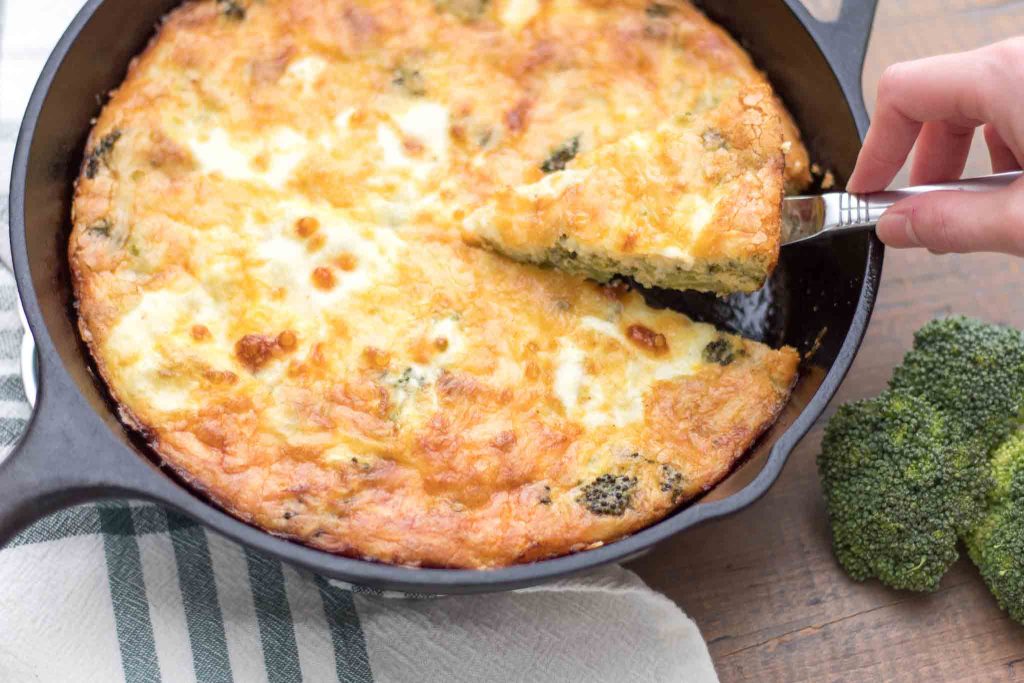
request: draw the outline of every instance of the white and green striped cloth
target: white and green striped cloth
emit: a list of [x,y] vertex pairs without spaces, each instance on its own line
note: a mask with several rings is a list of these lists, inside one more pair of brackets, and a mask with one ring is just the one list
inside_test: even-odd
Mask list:
[[[707,649],[695,624],[668,599],[648,589],[638,577],[619,567],[522,591],[480,596],[400,599],[330,581],[267,558],[209,532],[188,519],[154,505],[125,501],[82,506],[54,514],[23,532],[0,553],[0,682],[154,681],[181,682],[406,681],[717,681]],[[0,0],[0,260],[10,264],[6,225],[9,172],[19,122],[32,87],[46,57],[83,0]],[[0,459],[9,451],[31,415],[19,375],[20,329],[13,276],[0,264]]]
[[401,601],[341,587],[245,549],[203,529],[187,519],[153,505],[124,502],[82,506],[52,516],[28,529],[0,553],[0,681],[195,681],[204,682],[383,681],[714,681],[715,673],[696,626],[666,598],[651,591],[629,572],[617,567],[588,577],[506,594]]

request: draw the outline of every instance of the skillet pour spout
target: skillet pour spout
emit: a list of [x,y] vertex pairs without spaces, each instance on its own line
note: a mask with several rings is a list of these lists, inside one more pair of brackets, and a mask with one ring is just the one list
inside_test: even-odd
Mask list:
[[[778,475],[790,452],[819,416],[847,372],[863,337],[876,296],[883,255],[881,244],[870,234],[845,235],[826,244],[788,247],[783,253],[771,297],[734,298],[725,303],[680,293],[650,292],[650,299],[728,328],[752,323],[766,342],[793,345],[805,353],[815,349],[781,418],[750,452],[744,464],[701,500],[624,539],[572,555],[487,571],[400,567],[333,555],[273,536],[227,514],[207,500],[200,489],[173,476],[157,462],[143,435],[126,430],[103,385],[97,381],[76,328],[67,261],[70,203],[85,141],[97,111],[97,97],[119,85],[132,58],[144,47],[160,18],[178,1],[90,0],[68,28],[43,70],[27,109],[15,153],[10,196],[10,230],[16,277],[28,324],[36,340],[39,378],[35,412],[19,447],[0,467],[0,541],[6,541],[37,518],[63,507],[100,498],[137,498],[164,504],[251,548],[325,576],[382,589],[437,593],[487,592],[527,586],[627,559],[701,522],[737,512],[761,497]],[[877,0],[845,0],[836,23],[816,21],[798,0],[763,0],[739,3],[728,0],[703,0],[698,6],[735,36],[767,74],[799,124],[812,157],[842,181],[852,170],[868,120],[859,86],[861,70]]]

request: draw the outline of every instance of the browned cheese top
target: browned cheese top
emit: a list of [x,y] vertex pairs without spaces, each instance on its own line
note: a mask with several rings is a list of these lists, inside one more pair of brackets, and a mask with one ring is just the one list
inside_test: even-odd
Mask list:
[[[491,568],[581,550],[640,529],[717,482],[781,409],[795,376],[797,355],[724,334],[673,312],[649,308],[639,294],[518,263],[461,243],[460,224],[498,188],[537,181],[554,149],[574,138],[585,153],[684,112],[709,108],[764,80],[733,41],[689,5],[579,0],[267,0],[187,3],[170,15],[102,112],[88,143],[76,192],[69,252],[83,336],[127,422],[147,435],[158,455],[219,504],[248,522],[331,552],[411,565]],[[806,155],[791,129],[787,174],[806,175]]]

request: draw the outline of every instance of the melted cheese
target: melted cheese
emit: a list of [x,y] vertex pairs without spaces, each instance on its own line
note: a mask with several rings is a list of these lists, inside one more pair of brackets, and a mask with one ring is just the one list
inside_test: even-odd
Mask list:
[[293,171],[308,152],[309,145],[307,139],[291,128],[281,127],[273,131],[264,142],[253,142],[244,144],[232,139],[225,129],[219,127],[211,129],[206,136],[189,140],[189,145],[204,174],[220,174],[226,178],[261,183],[275,189],[283,189]]
[[580,323],[582,327],[599,333],[615,340],[625,347],[629,344],[624,335],[614,323],[592,316],[586,316],[581,319]]
[[448,153],[449,119],[448,109],[443,105],[432,102],[417,102],[397,118],[397,123],[403,133],[425,145],[431,159],[435,163],[444,163],[447,159]]
[[[692,325],[670,342],[668,355],[655,355],[641,350],[627,338],[619,324],[593,316],[585,316],[580,319],[580,329],[599,335],[596,344],[591,336],[593,350],[589,354],[577,345],[587,336],[577,334],[575,343],[566,339],[560,340],[554,390],[567,414],[591,428],[611,425],[620,428],[642,421],[644,417],[644,397],[649,394],[654,383],[693,375],[705,365],[702,355],[703,350],[718,334],[711,325]],[[615,353],[603,350],[601,344],[602,339],[614,340],[616,347]],[[587,372],[587,355],[593,359],[591,364],[598,372]],[[610,359],[615,365],[615,371],[608,372]]]
[[[175,287],[141,293],[135,306],[124,314],[113,329],[105,347],[105,353],[123,369],[126,387],[130,387],[134,399],[147,401],[162,412],[173,413],[190,408],[198,383],[188,368],[194,365],[211,371],[234,368],[233,359],[225,352],[223,344],[227,336],[223,318],[218,315],[218,308],[210,296],[195,282],[183,277]],[[191,335],[192,327],[203,325],[210,336],[210,343],[197,345]]]
[[292,79],[300,84],[304,94],[310,94],[313,90],[316,84],[317,79],[326,67],[326,63],[322,58],[309,56],[294,61],[289,64],[284,76],[286,80],[285,85],[287,85],[287,79]]
[[[405,241],[395,232],[357,223],[339,212],[317,205],[290,204],[283,207],[282,218],[271,225],[253,244],[256,272],[261,273],[272,286],[283,288],[291,304],[297,307],[309,305],[316,309],[323,309],[342,302],[356,292],[364,291],[393,273],[395,264],[403,257]],[[352,258],[353,266],[347,270],[335,270],[335,285],[326,290],[315,287],[311,279],[312,270],[320,265],[329,264],[343,255]],[[305,216],[315,216],[320,224],[319,234],[323,236],[323,246],[311,255],[307,243],[295,235],[294,222]]]
[[436,321],[431,327],[430,337],[434,340],[444,340],[444,350],[436,358],[435,362],[443,363],[450,362],[456,359],[466,350],[467,342],[462,330],[457,316],[451,315]]
[[377,125],[376,138],[383,166],[391,170],[406,171],[418,182],[423,182],[447,161],[448,143],[448,111],[443,106],[429,102],[417,103],[395,118],[393,123],[381,123]]
[[516,193],[532,201],[543,199],[554,199],[560,197],[570,188],[583,182],[589,175],[586,171],[573,169],[548,174],[535,183],[513,188]]
[[539,0],[506,0],[503,4],[500,17],[503,24],[510,29],[517,32],[521,30],[530,22],[537,13],[540,7]]
[[584,366],[586,355],[583,351],[570,342],[561,339],[558,355],[553,389],[567,415],[574,415],[578,406],[580,393],[586,374]]
[[255,175],[250,165],[250,156],[233,144],[228,133],[222,128],[214,128],[202,139],[193,139],[190,143],[191,152],[195,157],[204,173],[219,173],[228,178],[235,179],[250,179]]

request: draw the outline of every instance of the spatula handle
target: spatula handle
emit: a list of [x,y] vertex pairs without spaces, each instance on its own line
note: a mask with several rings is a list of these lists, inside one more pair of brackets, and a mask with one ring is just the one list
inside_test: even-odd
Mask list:
[[1022,171],[1009,172],[953,181],[859,195],[847,193],[837,193],[831,199],[835,204],[837,212],[836,225],[841,230],[873,226],[887,209],[899,201],[921,194],[938,191],[964,191],[973,192],[997,190],[1008,186],[1024,176]]

